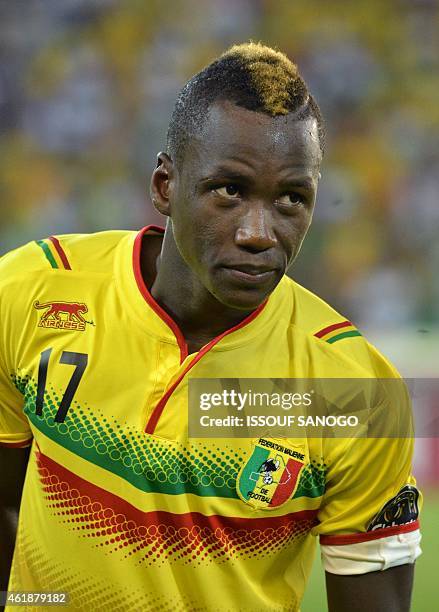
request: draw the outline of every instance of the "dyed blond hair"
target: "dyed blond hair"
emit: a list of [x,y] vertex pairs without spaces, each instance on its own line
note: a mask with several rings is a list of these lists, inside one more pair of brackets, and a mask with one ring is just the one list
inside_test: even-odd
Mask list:
[[187,144],[193,135],[199,132],[203,125],[209,107],[216,102],[226,100],[244,108],[274,116],[294,113],[297,119],[305,119],[313,116],[317,122],[320,146],[323,153],[325,137],[324,123],[319,107],[310,93],[295,64],[283,53],[260,43],[250,42],[233,46],[187,82],[178,96],[168,129],[167,144],[168,153],[178,165],[182,162]]
[[304,83],[298,73],[297,66],[283,53],[260,43],[251,42],[246,44],[234,45],[220,57],[223,58],[236,57],[249,72],[254,87],[262,100],[265,112],[275,115],[287,114],[292,111],[289,106],[290,93],[292,89],[302,90]]

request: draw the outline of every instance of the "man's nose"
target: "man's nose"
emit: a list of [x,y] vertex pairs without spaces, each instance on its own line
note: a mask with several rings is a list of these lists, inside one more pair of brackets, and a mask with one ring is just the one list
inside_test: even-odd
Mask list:
[[271,220],[268,211],[262,206],[257,206],[249,209],[247,213],[240,218],[239,224],[235,236],[235,243],[239,246],[255,252],[264,251],[275,246],[277,241],[271,225]]

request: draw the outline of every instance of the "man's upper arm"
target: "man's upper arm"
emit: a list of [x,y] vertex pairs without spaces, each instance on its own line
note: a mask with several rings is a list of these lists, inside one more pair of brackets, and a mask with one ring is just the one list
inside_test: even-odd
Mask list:
[[332,574],[348,576],[365,574],[413,563],[420,554],[420,535],[418,517],[420,496],[411,472],[411,462],[413,439],[364,439],[354,441],[343,450],[332,475],[329,479],[318,517],[319,523],[313,531],[315,535],[319,535],[324,570]]
[[14,510],[18,510],[20,502],[23,484],[29,457],[30,448],[8,448],[0,445],[0,507],[5,509]]
[[27,260],[29,247],[23,247],[0,258],[0,445],[8,446],[12,448],[22,448],[31,444],[32,434],[27,417],[23,411],[24,400],[20,381],[24,383],[20,369],[20,362],[19,347],[24,345],[27,337],[25,323],[27,315],[26,289],[23,284],[23,273],[19,274],[23,267],[23,259]]
[[32,432],[27,418],[23,411],[24,397],[15,387],[12,380],[14,374],[13,365],[7,363],[4,350],[0,339],[0,445],[11,450],[18,450],[30,446],[32,439]]
[[28,273],[23,271],[32,247],[23,247],[0,258],[0,554],[0,591],[7,588],[16,535],[17,522],[24,480],[29,457],[29,447],[32,441],[32,432],[27,418],[23,411],[24,399],[23,395],[26,379],[20,368],[20,352],[27,343],[26,321],[28,316],[28,308],[26,300],[28,296],[23,280]]
[[16,534],[18,517],[24,480],[29,456],[29,448],[7,448],[0,445],[0,565],[0,590],[6,590],[8,585],[11,563],[14,549]]
[[[414,562],[421,552],[418,516],[421,498],[411,471],[414,441],[409,418],[411,414],[410,399],[404,383],[396,374],[394,378],[382,379],[373,386],[372,403],[374,407],[369,413],[369,422],[373,425],[367,432],[375,437],[355,438],[348,440],[325,440],[328,461],[328,475],[326,489],[318,515],[319,523],[313,533],[319,535],[324,569],[331,574],[350,576],[385,570]],[[394,370],[389,369],[390,376],[394,374]],[[389,437],[393,434],[401,437]]]
[[326,575],[329,612],[347,612],[353,610],[357,612],[404,612],[409,610],[415,560],[421,554],[418,515],[419,494],[411,473],[412,439],[366,439],[354,441],[345,450],[345,456],[340,460],[341,466],[334,476],[332,486],[328,486],[320,514],[320,523],[316,529],[320,536],[322,559]]
[[326,572],[326,586],[329,612],[350,612],[354,610],[358,612],[409,612],[414,571],[414,564],[397,566],[382,572],[374,572],[353,576],[333,574]]
[[5,352],[1,343],[0,348],[0,528],[2,532],[1,543],[3,547],[12,547],[15,536],[16,521],[20,504],[24,480],[29,457],[29,447],[32,441],[32,434],[23,411],[23,397],[12,383],[11,376],[7,374],[8,368],[5,359]]

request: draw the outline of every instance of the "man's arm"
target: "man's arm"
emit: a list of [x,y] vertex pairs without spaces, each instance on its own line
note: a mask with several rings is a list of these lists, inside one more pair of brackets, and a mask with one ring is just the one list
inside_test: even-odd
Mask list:
[[12,558],[15,542],[18,514],[26,469],[29,457],[29,448],[22,449],[18,448],[8,448],[0,446],[0,591],[7,590],[8,583]]
[[405,564],[382,571],[378,571],[357,575],[337,575],[326,572],[326,586],[329,612],[373,612],[409,612],[414,572],[414,564]]

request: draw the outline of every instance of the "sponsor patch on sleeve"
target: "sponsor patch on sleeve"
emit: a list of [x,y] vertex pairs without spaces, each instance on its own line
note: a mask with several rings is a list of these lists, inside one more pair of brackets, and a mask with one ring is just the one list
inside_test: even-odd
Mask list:
[[406,485],[399,491],[397,495],[387,502],[371,521],[367,528],[368,532],[384,528],[409,524],[417,520],[419,513],[418,506],[419,492],[416,487],[410,485]]

